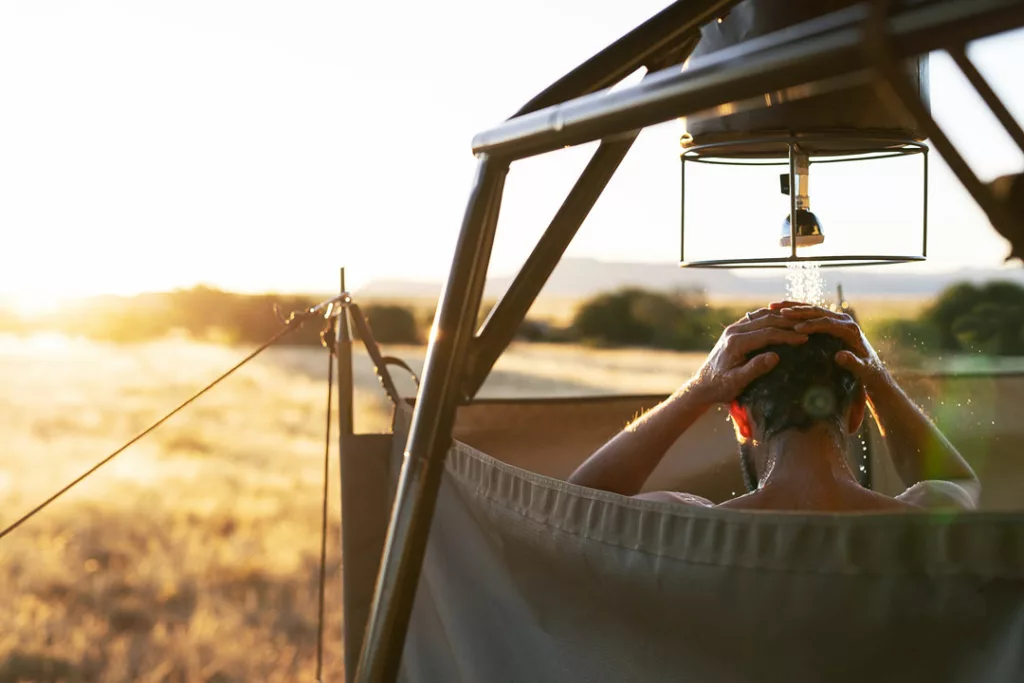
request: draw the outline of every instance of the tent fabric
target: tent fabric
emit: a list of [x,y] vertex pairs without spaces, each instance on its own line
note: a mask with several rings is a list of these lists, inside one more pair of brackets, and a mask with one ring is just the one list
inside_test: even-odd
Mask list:
[[391,479],[390,455],[393,438],[387,434],[364,434],[360,435],[342,435],[341,442],[342,553],[344,564],[342,580],[344,659],[347,681],[354,675],[369,613],[381,554],[389,520],[389,502],[393,495],[389,487]]
[[[404,682],[604,681],[861,681],[865,680],[1024,681],[1024,516],[996,511],[943,516],[931,513],[814,515],[704,509],[632,499],[578,487],[501,462],[458,440],[449,453],[399,675]],[[390,471],[397,477],[411,413],[404,405],[396,412]]]
[[[565,479],[582,461],[638,415],[666,398],[662,396],[614,396],[561,399],[480,399],[460,407],[455,424],[455,438],[503,462],[557,479]],[[982,510],[1024,511],[1024,426],[1018,413],[1024,402],[1024,376],[927,376],[900,376],[900,384],[912,398],[928,412],[977,473],[982,485]],[[709,410],[677,440],[647,481],[643,489],[686,491],[719,502],[744,492],[734,431],[725,408]],[[891,462],[884,440],[869,420],[872,489],[888,495],[897,495],[906,488]],[[855,469],[860,463],[860,443],[853,443],[850,463]]]

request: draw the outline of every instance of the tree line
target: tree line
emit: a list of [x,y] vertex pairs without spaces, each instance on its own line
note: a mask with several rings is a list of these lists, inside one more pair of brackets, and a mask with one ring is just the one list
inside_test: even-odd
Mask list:
[[[0,313],[0,331],[20,333],[37,332],[53,332],[96,340],[120,343],[142,342],[176,335],[198,340],[230,344],[252,345],[265,341],[278,331],[291,313],[308,309],[328,297],[270,294],[250,295],[227,292],[204,286],[185,290],[127,297],[104,296],[87,299],[64,307],[48,315],[26,319],[8,311]],[[362,307],[379,342],[394,344],[416,344],[422,341],[423,324],[411,307],[382,303],[371,303]],[[291,345],[319,345],[323,325],[312,319],[280,342]]]
[[891,320],[880,326],[880,333],[891,341],[895,347],[915,350],[926,355],[933,355],[945,353],[976,354],[992,356],[1024,356],[1024,286],[1010,281],[992,281],[983,284],[959,283],[951,286],[945,290],[915,318]]
[[[1024,356],[1024,286],[1012,281],[992,281],[980,284],[965,282],[954,284],[944,290],[914,317],[888,319],[872,327],[872,340],[890,348],[926,355],[957,354],[975,354],[991,356]],[[610,346],[639,346],[680,350],[709,351],[725,327],[743,314],[741,310],[709,305],[705,299],[692,292],[664,294],[634,289],[628,289],[597,296],[584,303],[577,312],[568,335],[573,341]]]
[[[195,339],[246,345],[261,343],[276,332],[288,314],[314,306],[322,297],[295,295],[242,295],[201,286],[186,290],[129,297],[101,297],[83,301],[47,316],[27,320],[0,310],[0,332],[48,331],[120,343],[145,341],[177,334]],[[561,326],[528,318],[519,328],[518,339],[529,341],[582,344],[605,347],[641,347],[687,351],[709,351],[725,327],[743,314],[741,309],[713,305],[698,292],[686,290],[668,293],[627,288],[594,296],[580,304],[569,322]],[[911,349],[927,354],[968,353],[1005,356],[1024,355],[1024,287],[1013,282],[995,281],[982,284],[958,283],[946,289],[915,317],[883,321],[871,333],[889,347]],[[367,302],[362,308],[378,341],[384,344],[421,344],[427,339],[434,311],[393,303]],[[312,321],[286,339],[288,344],[319,345],[321,326]]]

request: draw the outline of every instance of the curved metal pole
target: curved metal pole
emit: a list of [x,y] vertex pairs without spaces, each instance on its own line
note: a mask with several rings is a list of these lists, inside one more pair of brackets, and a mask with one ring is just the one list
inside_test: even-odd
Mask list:
[[461,398],[461,386],[465,373],[469,344],[472,338],[482,295],[508,164],[480,154],[477,170],[448,280],[438,307],[399,479],[370,614],[355,679],[362,683],[390,683],[397,676],[446,455],[451,445],[455,413]]
[[472,346],[471,358],[463,393],[466,399],[475,397],[497,360],[513,339],[525,316],[565,251],[617,169],[637,137],[636,133],[613,141],[604,141],[595,153],[505,294],[488,315]]
[[[862,3],[779,32],[701,57],[685,74],[674,70],[652,75],[639,84],[619,91],[594,93],[516,117],[474,137],[473,152],[495,154],[518,159],[577,144],[603,139],[731,102],[762,96],[765,92],[786,89],[809,82],[853,75],[867,76],[874,63],[865,50],[863,35],[867,13]],[[1024,25],[1024,2],[1020,0],[921,0],[909,5],[900,4],[888,22],[894,56],[907,57],[1005,31]]]
[[965,47],[961,45],[948,50],[948,52],[965,76],[1021,151],[1024,152],[1024,130],[967,55]]
[[645,65],[649,69],[661,68],[656,66],[665,56],[688,42],[691,33],[709,21],[728,13],[739,0],[678,0],[673,3],[571,71],[533,98],[514,115],[518,116],[612,86]]
[[888,18],[884,12],[888,9],[885,3],[877,3],[871,6],[872,11],[865,24],[864,53],[869,55],[880,78],[875,81],[877,91],[887,105],[897,110],[901,110],[913,117],[920,129],[925,133],[950,169],[986,214],[992,224],[1001,233],[1012,232],[1014,222],[1002,202],[997,199],[989,187],[980,180],[938,123],[911,84],[901,66],[891,32],[887,30]]

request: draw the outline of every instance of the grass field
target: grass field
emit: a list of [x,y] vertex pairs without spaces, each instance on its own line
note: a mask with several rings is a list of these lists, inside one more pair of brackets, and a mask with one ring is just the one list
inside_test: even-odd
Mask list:
[[[209,682],[314,680],[317,582],[326,388],[326,352],[315,348],[274,348],[122,455],[55,504],[0,541],[0,683],[75,681]],[[39,337],[30,339],[0,338],[0,426],[4,447],[0,467],[0,527],[5,526],[238,360],[246,350],[182,341],[120,346]],[[514,345],[496,366],[481,395],[511,397],[671,392],[698,367],[704,355],[642,350],[599,350],[559,345]],[[339,681],[341,623],[337,462],[332,461],[325,678]],[[356,430],[387,431],[389,409],[365,356],[356,357]],[[421,370],[423,348],[387,348]],[[401,389],[412,392],[412,381],[396,375]]]
[[[283,348],[270,351],[0,542],[0,683],[31,681],[313,681],[316,634],[316,598],[326,386],[326,352],[313,349]],[[0,526],[5,526],[235,362],[244,350],[176,341],[122,347],[39,337],[31,339],[0,338],[0,428],[4,445],[0,469]],[[696,367],[702,356],[642,351],[593,351],[555,346],[520,346],[503,358],[483,393],[494,396],[597,394],[617,391],[670,391]],[[337,681],[341,673],[337,477],[336,462],[332,464],[331,526],[326,642],[326,677]],[[387,430],[388,409],[365,358],[356,367],[356,423],[360,431]],[[390,349],[421,367],[422,348]]]
[[[316,572],[319,543],[319,494],[324,422],[324,385],[319,379],[285,371],[269,359],[252,366],[110,464],[61,501],[0,542],[0,681],[312,681],[316,627]],[[4,456],[0,472],[0,520],[7,523],[234,362],[239,350],[169,342],[121,349],[90,344],[38,343],[8,343],[1,354]],[[333,524],[328,643],[339,643],[337,521]],[[360,416],[380,426],[384,417],[377,406],[360,396]],[[339,672],[338,647],[331,647],[326,660],[330,671]]]

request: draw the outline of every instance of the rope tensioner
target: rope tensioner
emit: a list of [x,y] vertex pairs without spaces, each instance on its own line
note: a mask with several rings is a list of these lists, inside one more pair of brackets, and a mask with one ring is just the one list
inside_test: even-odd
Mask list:
[[289,334],[300,328],[305,322],[316,316],[323,304],[318,305],[304,311],[292,313],[276,333],[237,363],[163,416],[151,424],[114,451],[18,519],[0,531],[0,540],[6,536],[59,498],[117,456],[165,423],[172,417],[233,374],[270,347]]

